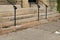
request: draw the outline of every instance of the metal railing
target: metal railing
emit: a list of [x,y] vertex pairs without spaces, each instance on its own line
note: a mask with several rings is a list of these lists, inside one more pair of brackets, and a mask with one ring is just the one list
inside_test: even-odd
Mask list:
[[47,12],[48,12],[47,8],[48,8],[47,4],[46,4],[42,1],[40,1],[41,3],[45,5],[46,9],[45,14],[46,12],[45,19],[49,18],[48,17]]
[[[16,26],[16,10],[17,8],[14,3],[13,3],[8,0],[7,1],[13,6],[14,10],[14,26]],[[38,22],[39,20],[40,15],[39,11],[41,9],[39,9],[40,7],[39,2],[38,4],[38,0],[37,3],[35,3],[37,6],[38,10],[38,14],[37,18],[38,16]],[[47,19],[47,7],[48,7],[44,2],[40,1],[40,2],[44,4],[46,8],[46,12],[45,19]],[[22,3],[24,2],[21,0],[21,7],[23,7]],[[31,5],[31,4],[30,3],[30,5]]]
[[40,9],[40,5],[37,4],[38,10],[38,22],[39,20],[40,14],[39,9],[40,11],[39,7]]
[[10,2],[10,0],[6,0],[13,6],[14,10],[14,26],[16,26],[16,10],[17,8],[14,3]]
[[[38,17],[37,15],[38,19],[37,19],[39,22],[39,12],[40,8],[39,10],[40,6],[38,3],[38,0],[37,3],[34,3],[37,5],[38,11]],[[29,2],[31,8],[31,6],[32,2]]]
[[[38,0],[37,1],[37,3],[34,3],[37,5],[38,11],[38,22],[39,20],[40,14],[39,9],[40,11],[39,7],[40,9],[39,1]],[[47,9],[48,7],[44,2],[40,1],[42,3],[45,5],[46,9],[45,14],[46,12],[45,19],[49,18],[47,16]],[[31,8],[31,3],[29,3],[30,5]]]
[[23,8],[23,0],[21,0],[21,8]]

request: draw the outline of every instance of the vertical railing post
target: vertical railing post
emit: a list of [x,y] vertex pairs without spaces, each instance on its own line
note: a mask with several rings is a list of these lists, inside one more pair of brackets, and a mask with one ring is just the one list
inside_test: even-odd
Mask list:
[[39,6],[38,0],[37,0],[37,4],[38,10],[38,22],[39,20],[39,14],[40,16],[39,12],[40,4]]
[[6,0],[13,6],[14,10],[14,26],[16,26],[16,11],[17,7],[15,6],[16,2],[15,5],[13,1],[12,3],[10,0]]
[[21,0],[21,8],[23,8],[23,0]]
[[46,12],[45,19],[49,18],[48,17],[47,13],[48,9],[47,11],[48,6],[42,1],[39,1],[44,4],[46,8]]
[[16,26],[16,11],[17,7],[16,6],[12,6],[14,7],[14,26]]
[[48,17],[47,12],[47,7],[49,6],[45,5],[46,7],[46,12],[45,19],[49,18]]
[[39,11],[40,6],[37,4],[38,8],[38,22],[39,20],[39,16],[40,18],[39,14],[40,16]]

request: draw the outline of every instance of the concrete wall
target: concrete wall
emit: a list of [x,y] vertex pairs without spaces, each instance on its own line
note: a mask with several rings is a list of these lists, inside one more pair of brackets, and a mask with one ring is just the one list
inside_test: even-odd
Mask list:
[[28,0],[23,0],[23,7],[29,7],[29,5]]

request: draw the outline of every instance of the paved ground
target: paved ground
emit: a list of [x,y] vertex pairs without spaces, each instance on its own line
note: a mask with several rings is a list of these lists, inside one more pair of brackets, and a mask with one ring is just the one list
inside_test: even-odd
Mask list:
[[60,21],[56,22],[52,22],[45,24],[41,25],[31,28],[30,28],[23,30],[11,33],[3,35],[0,36],[0,40],[60,40],[60,35],[58,35],[54,33],[56,30],[60,30]]
[[50,23],[39,25],[41,26],[37,25],[39,26],[34,28],[39,29],[41,30],[42,28],[44,31],[53,32],[57,30],[58,32],[60,29],[60,20],[56,22],[48,22]]

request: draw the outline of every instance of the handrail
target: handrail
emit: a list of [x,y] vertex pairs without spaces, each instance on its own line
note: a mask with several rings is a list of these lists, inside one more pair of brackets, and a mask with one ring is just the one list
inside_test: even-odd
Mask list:
[[46,14],[45,19],[49,18],[46,16],[48,16],[47,13],[47,6],[48,8],[47,3],[46,5],[43,1],[39,1],[44,4],[46,8]]
[[9,4],[13,5],[15,4],[8,0],[6,1],[10,3]]
[[14,26],[16,26],[16,10],[17,8],[13,3],[8,0],[7,1],[13,6],[14,10]]
[[42,3],[46,6],[48,5],[43,2],[43,1],[39,1]]
[[[38,22],[39,20],[39,12],[40,8],[39,10],[40,6],[38,3],[38,0],[37,1],[37,3],[34,3],[37,5],[38,11]],[[31,2],[29,3],[30,5],[31,8]]]
[[21,8],[23,8],[23,6],[22,3],[23,5],[23,0],[21,0]]
[[39,20],[40,15],[39,17],[40,14],[39,13],[40,8],[39,10],[40,6],[41,5],[37,4],[38,10],[38,22]]
[[[49,18],[47,16],[47,6],[48,8],[47,3],[46,5],[43,1],[39,1],[44,4],[46,8],[46,14],[45,19]],[[37,0],[37,4],[38,10],[38,22],[39,20],[39,12],[40,8],[39,10],[40,6],[38,0]],[[31,4],[30,2],[30,6],[31,8]]]

